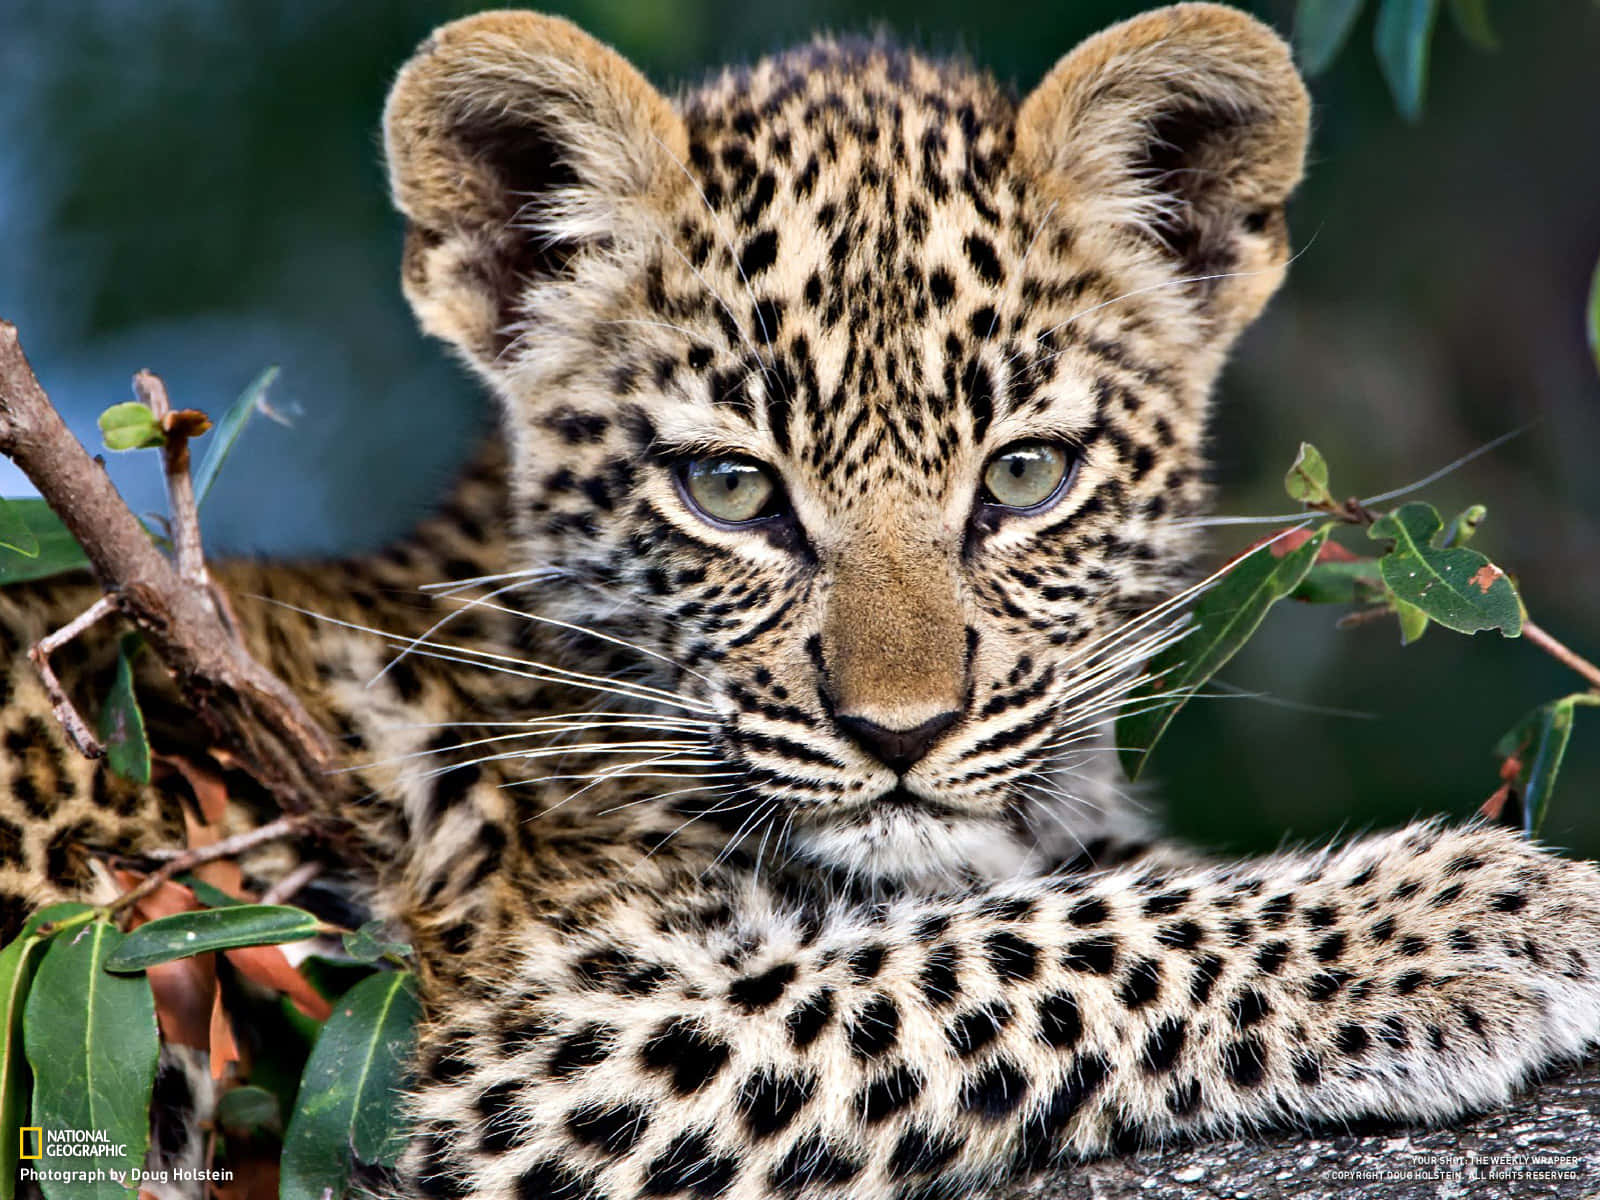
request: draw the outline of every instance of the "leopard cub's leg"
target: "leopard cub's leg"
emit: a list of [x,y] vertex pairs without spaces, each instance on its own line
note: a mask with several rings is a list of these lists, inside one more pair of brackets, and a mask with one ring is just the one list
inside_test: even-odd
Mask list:
[[713,1194],[729,1197],[948,1195],[1071,1157],[1102,1153],[1128,1136],[1212,1133],[1274,1123],[1385,1117],[1439,1121],[1501,1100],[1530,1073],[1600,1040],[1600,870],[1548,854],[1505,831],[1426,824],[1320,855],[1285,855],[1230,868],[1138,869],[1005,885],[965,898],[799,916],[728,883],[648,912],[635,903],[526,932],[513,973],[460,1002],[430,1030],[417,1102],[421,1130],[405,1166],[421,1193],[466,1196]]

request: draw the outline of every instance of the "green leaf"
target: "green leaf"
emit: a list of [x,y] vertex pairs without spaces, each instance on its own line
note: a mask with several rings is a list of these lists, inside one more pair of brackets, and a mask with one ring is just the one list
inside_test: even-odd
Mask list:
[[403,942],[385,940],[382,936],[386,930],[386,922],[375,920],[366,923],[357,930],[343,935],[343,946],[349,956],[361,962],[375,962],[383,958],[398,959],[408,958],[412,952],[410,946]]
[[[148,1112],[159,1048],[153,998],[147,978],[116,977],[102,968],[123,937],[115,927],[103,919],[53,937],[35,976],[25,1011],[25,1047],[35,1078],[31,1123],[47,1131],[40,1169],[90,1171],[100,1168],[122,1175],[143,1165],[148,1139]],[[43,1191],[50,1200],[97,1200],[135,1196],[138,1189],[131,1181],[125,1186],[110,1179],[43,1183]],[[93,1157],[52,1155],[48,1133],[69,1130],[103,1134],[107,1145],[122,1152]]]
[[0,550],[9,550],[25,558],[37,558],[40,552],[40,545],[36,535],[10,501],[0,498]]
[[1183,704],[1232,657],[1256,629],[1273,604],[1294,592],[1310,570],[1332,526],[1324,525],[1298,547],[1281,557],[1274,556],[1274,543],[1263,544],[1242,557],[1196,602],[1189,634],[1154,658],[1147,669],[1147,679],[1130,695],[1115,729],[1123,769],[1130,779],[1137,779],[1152,749]]
[[1308,603],[1351,605],[1373,604],[1383,599],[1385,592],[1375,559],[1360,559],[1355,561],[1331,561],[1315,563],[1291,596],[1295,600]]
[[1600,263],[1597,263],[1590,289],[1587,308],[1587,339],[1598,370],[1600,370]]
[[1439,623],[1465,634],[1496,628],[1509,638],[1521,635],[1522,605],[1511,580],[1482,553],[1462,547],[1440,548],[1444,526],[1436,509],[1426,503],[1414,502],[1379,517],[1368,530],[1370,538],[1392,540],[1393,548],[1378,561],[1382,578],[1393,594]]
[[255,988],[234,990],[228,997],[228,1009],[237,1029],[248,1029],[255,1045],[269,1047],[270,1053],[254,1055],[249,1074],[250,1083],[273,1093],[285,1122],[293,1109],[303,1069],[322,1023],[306,1017],[284,995]]
[[160,425],[151,409],[138,401],[129,401],[111,406],[100,414],[98,422],[106,448],[113,451],[124,451],[162,446],[166,440]]
[[342,1196],[355,1162],[394,1164],[406,1141],[407,1125],[400,1101],[420,1007],[415,979],[409,972],[380,972],[349,990],[326,1023],[310,1056],[284,1143],[280,1180],[280,1200],[323,1200],[324,1195]]
[[1290,498],[1309,506],[1330,503],[1332,499],[1329,489],[1329,474],[1325,461],[1315,446],[1308,442],[1302,442],[1295,460],[1285,477],[1285,488]]
[[1487,0],[1450,0],[1451,15],[1458,29],[1468,41],[1481,50],[1492,51],[1499,49],[1499,42],[1489,20]]
[[197,506],[203,504],[221,468],[252,414],[260,407],[268,390],[279,373],[279,366],[273,365],[261,372],[245,389],[217,424],[205,456],[195,473],[193,481]]
[[1396,615],[1400,626],[1402,645],[1410,645],[1419,639],[1425,633],[1429,623],[1429,617],[1423,610],[1401,599],[1390,591],[1387,598],[1389,605]]
[[[298,964],[299,972],[318,994],[331,1001],[336,1001],[358,983],[370,977],[383,968],[370,963],[357,962],[343,956],[335,958],[312,953],[304,956]],[[316,1028],[312,1028],[310,1036],[315,1037]]]
[[208,908],[235,907],[246,905],[247,901],[241,900],[191,874],[186,873],[177,877],[176,882],[188,887],[200,903]]
[[1486,507],[1480,504],[1470,506],[1455,516],[1448,525],[1439,543],[1441,547],[1460,546],[1469,542],[1478,530],[1486,516]]
[[1296,10],[1293,41],[1303,70],[1308,75],[1318,74],[1329,67],[1347,40],[1365,0],[1300,0]]
[[114,681],[101,709],[98,724],[99,737],[106,750],[107,765],[121,777],[146,785],[151,779],[151,753],[142,713],[134,691],[132,660],[142,648],[142,641],[137,634],[128,634],[120,640]]
[[165,962],[202,953],[239,947],[303,941],[314,936],[323,928],[315,916],[297,908],[279,905],[242,904],[235,906],[180,913],[147,922],[126,936],[118,950],[105,965],[113,972],[134,972]]
[[1397,108],[1406,119],[1414,121],[1420,116],[1427,75],[1429,51],[1439,0],[1382,0],[1375,27],[1375,46],[1380,68],[1393,96]]
[[0,586],[40,579],[89,567],[89,563],[80,546],[44,500],[26,498],[5,500],[5,507],[28,531],[28,539],[12,534],[19,540],[30,540],[34,548],[30,554],[26,547],[18,548],[0,537]]
[[86,924],[94,916],[96,909],[91,906],[76,902],[59,902],[45,907],[34,913],[24,925],[19,941],[35,935],[47,939],[58,933]]
[[18,937],[0,951],[0,1116],[0,1200],[13,1200],[18,1179],[19,1136],[14,1132],[26,1123],[31,1076],[27,1065],[23,1035],[25,1005],[34,974],[50,935],[39,935],[40,925],[94,912],[88,905],[61,902],[41,910],[28,919]]
[[1540,706],[1527,714],[1495,745],[1495,753],[1502,761],[1515,758],[1520,766],[1514,783],[1521,796],[1524,831],[1530,837],[1537,835],[1547,813],[1549,800],[1567,748],[1577,704],[1600,705],[1600,698],[1591,693],[1578,693]]
[[265,1089],[253,1086],[243,1086],[230,1089],[218,1102],[216,1120],[226,1133],[235,1137],[254,1137],[263,1134],[281,1135],[282,1129],[282,1117],[277,1097]]

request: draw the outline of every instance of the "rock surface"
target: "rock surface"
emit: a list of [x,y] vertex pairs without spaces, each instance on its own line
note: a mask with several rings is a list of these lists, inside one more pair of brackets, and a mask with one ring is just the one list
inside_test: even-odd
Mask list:
[[1151,1150],[1072,1168],[1070,1172],[1007,1193],[1003,1200],[1371,1200],[1523,1200],[1593,1200],[1600,1195],[1600,1060],[1570,1069],[1522,1092],[1512,1105],[1443,1129],[1387,1128],[1377,1132],[1273,1133],[1251,1138]]

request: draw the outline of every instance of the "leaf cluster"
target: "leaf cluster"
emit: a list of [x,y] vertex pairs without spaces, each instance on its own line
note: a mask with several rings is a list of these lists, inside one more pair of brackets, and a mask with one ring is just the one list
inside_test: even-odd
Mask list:
[[[89,568],[88,558],[70,532],[43,500],[0,498],[0,586],[48,578]],[[171,436],[193,439],[214,429],[210,419],[200,410],[186,409],[170,413],[164,425],[144,402],[130,401],[110,406],[97,419],[107,450],[119,451],[164,447]],[[193,475],[197,503],[203,504],[221,469],[253,414],[272,414],[266,403],[266,395],[279,370],[273,365],[257,375],[233,403],[216,427],[207,452]]]
[[[12,1131],[22,1126],[98,1131],[117,1152],[92,1160],[109,1174],[105,1182],[43,1182],[47,1200],[132,1197],[139,1189],[131,1173],[144,1165],[159,1044],[181,1021],[172,968],[209,956],[231,955],[329,934],[315,915],[291,906],[245,903],[224,894],[224,904],[151,919],[123,934],[109,909],[60,904],[35,913],[18,938],[0,951],[0,1018],[4,1040],[0,1061],[0,1123]],[[220,1041],[234,1048],[224,1072],[212,1169],[246,1171],[259,1161],[279,1161],[281,1200],[321,1200],[342,1195],[357,1170],[394,1169],[408,1131],[402,1098],[420,1007],[416,977],[402,965],[410,950],[373,927],[345,934],[362,957],[311,957],[297,974],[274,948],[282,970],[296,976],[323,1016],[318,1020],[296,1011],[287,997],[278,1002],[271,1055],[253,1063],[240,1058],[230,1032],[210,1040],[215,1071]],[[19,1145],[13,1138],[0,1140],[0,1198],[15,1195]],[[219,1018],[263,1024],[263,1013],[225,1009],[217,992]],[[52,1159],[47,1139],[39,1167],[81,1167],[84,1160]],[[249,969],[236,972],[270,988],[281,976]]]
[[[357,1171],[393,1170],[407,1130],[401,1098],[420,1005],[408,945],[388,939],[380,925],[336,931],[302,908],[244,899],[237,864],[213,862],[178,881],[145,879],[120,867],[113,872],[128,890],[111,906],[55,905],[32,916],[17,939],[0,950],[0,1127],[95,1131],[113,1150],[91,1160],[109,1176],[100,1182],[46,1180],[39,1185],[48,1200],[135,1196],[148,1144],[156,1065],[162,1040],[206,1050],[222,1088],[207,1167],[234,1171],[236,1183],[214,1189],[225,1200],[246,1196],[275,1166],[284,1200],[322,1200],[343,1195]],[[196,799],[189,830],[191,850],[215,842],[228,799],[220,771],[153,754],[136,690],[134,666],[144,647],[137,633],[120,639],[115,674],[100,709],[98,733],[110,771],[149,784],[156,769],[184,774]],[[88,557],[43,500],[0,500],[0,586],[86,569]],[[211,420],[196,409],[157,414],[138,401],[111,406],[99,420],[107,450],[165,449],[211,431]],[[267,369],[245,390],[221,419],[193,479],[197,501],[203,501],[252,414],[262,411],[277,368]],[[0,1200],[11,1200],[17,1189],[19,1141],[0,1138]],[[315,940],[317,951],[294,968],[279,947]],[[53,1159],[47,1138],[40,1167],[79,1168],[91,1159]],[[234,1028],[253,1031],[242,1049]]]
[[[1402,646],[1416,642],[1432,624],[1465,634],[1493,631],[1509,639],[1523,636],[1527,610],[1509,573],[1468,544],[1487,515],[1484,505],[1471,505],[1447,523],[1432,505],[1414,500],[1388,512],[1374,512],[1358,501],[1335,502],[1326,460],[1314,446],[1303,442],[1284,479],[1285,492],[1307,509],[1308,519],[1262,540],[1226,565],[1200,593],[1183,636],[1152,658],[1116,722],[1116,740],[1126,775],[1137,780],[1155,745],[1183,705],[1196,695],[1259,629],[1268,611],[1281,600],[1354,607],[1347,624],[1390,615],[1397,621]],[[1498,818],[1513,790],[1519,800],[1522,826],[1531,837],[1541,827],[1578,706],[1600,705],[1600,692],[1579,692],[1539,706],[1522,719],[1495,748],[1502,763],[1502,789],[1485,808]],[[1363,527],[1367,541],[1383,545],[1376,553],[1357,554],[1333,538],[1335,531]]]
[[[1378,0],[1374,29],[1374,49],[1381,71],[1399,110],[1409,121],[1419,119],[1425,92],[1431,46],[1441,0]],[[1347,43],[1367,0],[1300,0],[1296,8],[1294,40],[1303,69],[1313,76],[1327,69]],[[1487,0],[1446,0],[1457,31],[1481,50],[1495,50],[1499,44],[1489,18]]]

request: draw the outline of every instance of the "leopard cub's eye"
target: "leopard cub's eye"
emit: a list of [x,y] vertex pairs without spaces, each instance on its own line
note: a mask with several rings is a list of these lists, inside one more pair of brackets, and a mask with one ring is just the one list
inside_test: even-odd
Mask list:
[[730,456],[690,459],[681,464],[678,474],[682,491],[690,506],[700,515],[716,523],[738,525],[775,515],[782,493],[770,469],[752,460]]
[[988,461],[983,474],[983,499],[986,503],[1012,509],[1023,510],[1036,508],[1051,500],[1061,489],[1073,461],[1066,448],[1058,444],[1041,441],[1021,441],[1003,448]]

